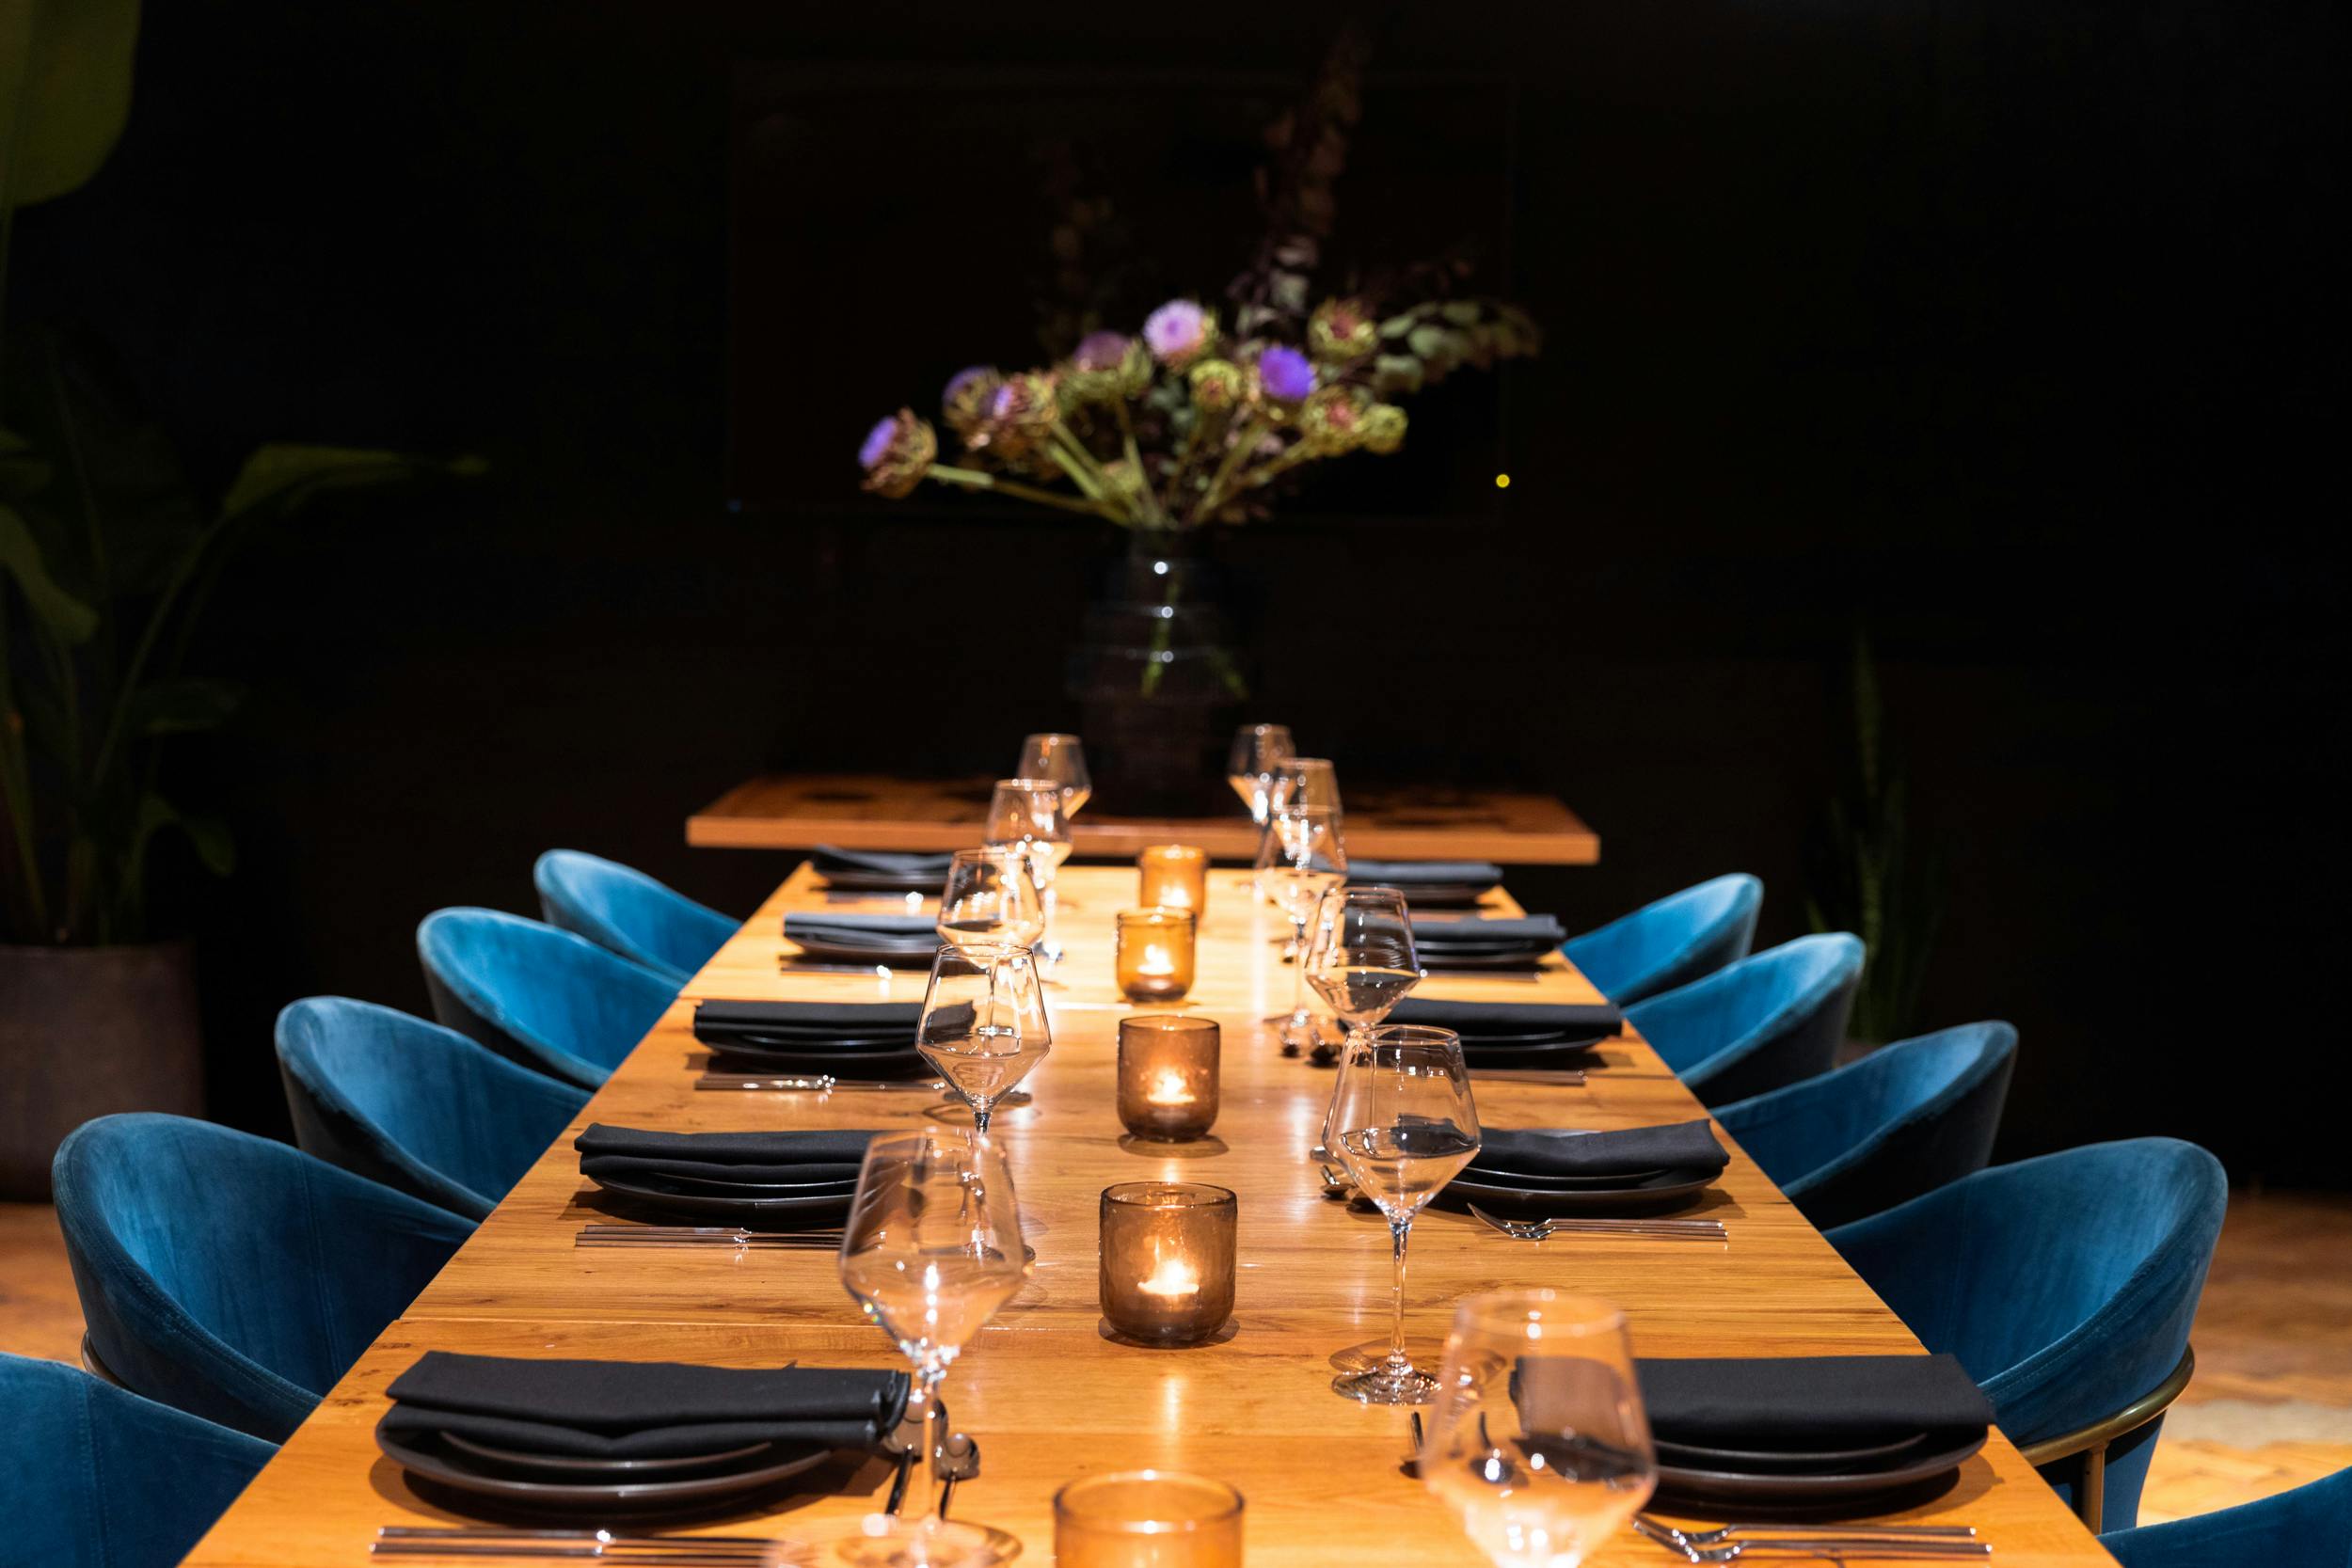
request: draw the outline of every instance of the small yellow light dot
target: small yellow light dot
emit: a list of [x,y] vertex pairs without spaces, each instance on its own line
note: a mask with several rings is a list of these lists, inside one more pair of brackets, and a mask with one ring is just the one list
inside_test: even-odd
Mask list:
[[1495,477],[1495,484],[1498,489],[1507,489],[1511,483],[1511,476],[1507,473],[1498,473]]

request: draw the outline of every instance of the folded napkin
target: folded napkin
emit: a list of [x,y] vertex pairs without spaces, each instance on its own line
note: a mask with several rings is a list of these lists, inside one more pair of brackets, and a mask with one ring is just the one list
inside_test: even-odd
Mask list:
[[944,880],[952,860],[950,853],[907,852],[850,849],[830,846],[816,846],[809,859],[820,873],[847,871]]
[[1455,946],[1501,947],[1523,944],[1534,948],[1555,947],[1565,940],[1566,933],[1555,917],[1549,914],[1513,917],[1456,918],[1440,919],[1415,917],[1411,922],[1416,946],[1430,948]]
[[1539,1034],[1561,1040],[1595,1040],[1622,1032],[1623,1013],[1613,1005],[1456,1001],[1408,996],[1392,1006],[1385,1022],[1452,1028],[1461,1036],[1466,1048],[1476,1048],[1485,1037],[1504,1036],[1510,1044],[1522,1043],[1522,1037]]
[[627,1129],[599,1123],[591,1125],[575,1139],[582,1175],[593,1180],[607,1178],[685,1176],[714,1181],[743,1183],[854,1181],[874,1130],[845,1130],[685,1133]]
[[939,945],[935,918],[923,915],[794,912],[785,917],[784,933],[788,940],[814,942],[835,945],[929,951]]
[[1719,1173],[1729,1161],[1707,1119],[1682,1123],[1613,1131],[1581,1132],[1565,1130],[1485,1130],[1473,1165],[1487,1172],[1554,1178],[1594,1178],[1662,1169],[1694,1175]]
[[836,1041],[866,1042],[903,1039],[911,1048],[922,1010],[919,1003],[835,1004],[709,999],[697,1004],[692,1029],[697,1040],[718,1047],[820,1050]]
[[1896,1354],[1862,1356],[1640,1359],[1637,1370],[1654,1433],[1668,1442],[1722,1449],[1784,1451],[1865,1447],[1899,1440],[1923,1431],[1957,1442],[1981,1433],[1994,1418],[1990,1403],[1975,1381],[1950,1354]]
[[1470,861],[1392,861],[1349,857],[1347,876],[1351,883],[1393,886],[1409,892],[1416,885],[1495,885],[1503,879],[1502,868],[1492,863]]
[[429,1351],[390,1385],[393,1404],[382,1424],[387,1433],[415,1439],[445,1433],[533,1454],[618,1459],[695,1455],[767,1440],[853,1449],[871,1449],[898,1427],[909,1383],[905,1372],[793,1367],[745,1370],[677,1363],[517,1359]]

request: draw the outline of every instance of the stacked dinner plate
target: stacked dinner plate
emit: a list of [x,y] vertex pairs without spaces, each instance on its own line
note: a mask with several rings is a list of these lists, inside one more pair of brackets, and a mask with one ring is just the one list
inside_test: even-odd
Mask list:
[[908,1391],[904,1373],[797,1367],[744,1370],[681,1364],[516,1359],[429,1352],[391,1384],[392,1405],[375,1429],[378,1448],[425,1488],[451,1497],[453,1506],[613,1516],[706,1513],[747,1501],[821,1464],[837,1451],[869,1451],[895,1429]]
[[1556,918],[1549,915],[1501,917],[1456,915],[1428,917],[1416,915],[1411,922],[1415,946],[1423,964],[1431,969],[1524,969],[1534,967],[1560,947],[1566,934]]
[[1388,1022],[1436,1026],[1454,1030],[1460,1037],[1466,1063],[1473,1071],[1581,1067],[1591,1049],[1622,1030],[1622,1013],[1612,1005],[1473,1002],[1408,997],[1395,1005],[1387,1017]]
[[1950,1355],[1897,1354],[1875,1356],[1641,1360],[1638,1370],[1657,1447],[1661,1499],[1697,1508],[1804,1511],[1824,1515],[1875,1512],[1894,1494],[1923,1493],[1947,1484],[1958,1465],[1982,1447],[1993,1413],[1979,1386]]
[[922,1006],[916,1003],[842,1004],[712,1000],[698,1004],[693,1023],[695,1037],[714,1051],[713,1070],[786,1074],[822,1074],[851,1079],[894,1079],[928,1077],[932,1070],[914,1048]]
[[834,890],[883,893],[918,893],[934,896],[940,892],[950,865],[950,854],[844,849],[821,845],[811,851],[810,863],[825,879],[828,887]]
[[1346,879],[1353,886],[1375,885],[1391,887],[1404,893],[1409,904],[1418,908],[1470,906],[1502,881],[1502,867],[1487,862],[1388,861],[1350,857]]
[[1441,1193],[1439,1200],[1453,1207],[1472,1206],[1513,1217],[1584,1214],[1648,1213],[1691,1203],[1721,1175],[1728,1160],[1707,1120],[1608,1132],[1485,1129],[1479,1152]]
[[639,1206],[694,1220],[777,1230],[837,1227],[846,1220],[871,1130],[681,1133],[619,1128],[598,1123],[589,1127],[575,1139],[582,1175],[606,1193]]
[[941,944],[935,919],[929,915],[792,912],[784,919],[784,935],[800,949],[801,957],[819,961],[928,969]]

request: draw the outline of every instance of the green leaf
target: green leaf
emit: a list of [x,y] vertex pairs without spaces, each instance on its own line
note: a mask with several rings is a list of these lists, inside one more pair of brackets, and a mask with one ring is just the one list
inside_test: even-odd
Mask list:
[[198,677],[183,677],[151,683],[140,689],[131,699],[126,723],[132,734],[150,736],[198,732],[217,727],[230,716],[241,702],[241,692],[229,683]]
[[1415,393],[1422,388],[1423,374],[1422,360],[1412,356],[1381,354],[1375,356],[1374,364],[1375,388],[1384,396]]
[[1473,301],[1452,301],[1439,306],[1439,313],[1445,321],[1458,326],[1469,326],[1476,324],[1481,318],[1481,308]]
[[1394,340],[1404,338],[1412,330],[1420,319],[1417,311],[1408,311],[1389,318],[1380,324],[1378,330],[1379,336],[1385,340]]
[[183,816],[179,818],[179,826],[188,838],[200,863],[215,876],[226,877],[233,874],[236,864],[235,847],[227,824],[217,817]]
[[29,205],[69,193],[95,176],[119,139],[129,113],[141,0],[0,0],[0,104],[15,114],[13,143],[0,127],[0,208]]
[[1445,328],[1433,325],[1422,325],[1412,329],[1408,335],[1408,345],[1413,354],[1423,359],[1437,358],[1442,356],[1450,335]]
[[24,517],[9,506],[0,502],[0,571],[14,578],[36,615],[65,641],[77,644],[87,641],[98,628],[97,611],[58,585],[49,574],[40,547]]
[[475,476],[486,471],[487,464],[476,456],[439,462],[393,451],[274,443],[260,447],[247,460],[222,501],[221,515],[231,518],[271,504],[289,510],[323,489],[365,487],[437,472],[458,476]]

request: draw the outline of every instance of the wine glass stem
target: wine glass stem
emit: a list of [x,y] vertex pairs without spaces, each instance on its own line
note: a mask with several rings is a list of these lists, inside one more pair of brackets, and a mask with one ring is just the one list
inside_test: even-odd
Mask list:
[[904,1524],[921,1526],[936,1517],[936,1459],[943,1449],[946,1435],[941,1419],[944,1408],[935,1392],[945,1372],[917,1372],[909,1392],[909,1415],[919,1420],[920,1447],[911,1463],[908,1488],[896,1516]]
[[984,1141],[988,1137],[993,1106],[983,1106],[976,1102],[971,1102],[974,1117],[976,1135]]
[[1411,1222],[1409,1218],[1401,1222],[1391,1221],[1393,1266],[1391,1333],[1387,1366],[1390,1370],[1400,1373],[1410,1370],[1410,1362],[1406,1351],[1404,1322],[1406,1250]]

